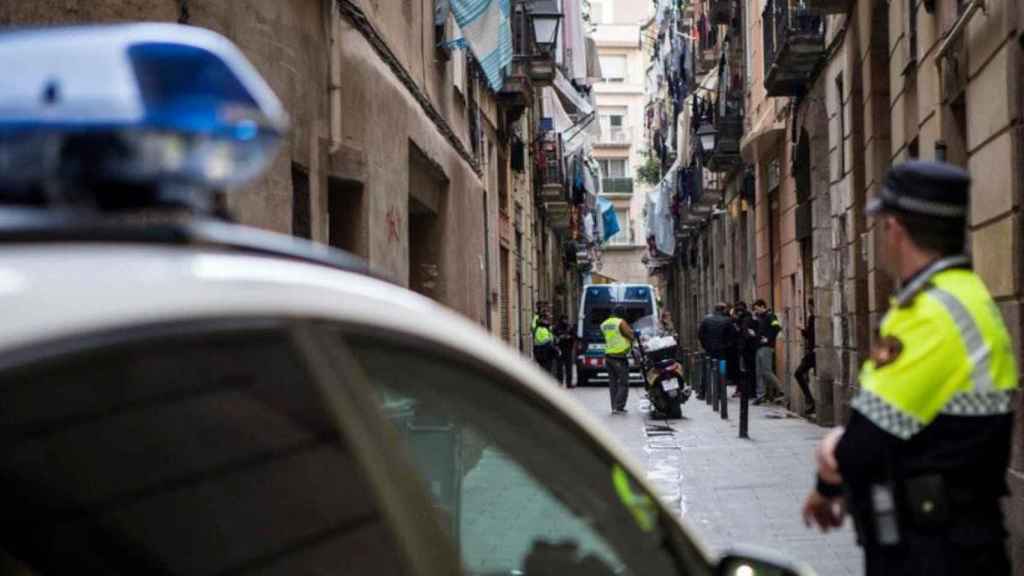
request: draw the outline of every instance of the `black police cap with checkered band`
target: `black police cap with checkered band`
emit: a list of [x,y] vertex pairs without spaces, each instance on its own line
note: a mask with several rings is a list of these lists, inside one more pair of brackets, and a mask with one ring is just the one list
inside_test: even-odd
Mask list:
[[912,160],[893,167],[887,173],[885,181],[878,195],[867,202],[866,212],[869,216],[881,213],[901,213],[940,218],[963,219],[967,216],[969,199],[970,177],[966,171],[953,165],[939,162]]

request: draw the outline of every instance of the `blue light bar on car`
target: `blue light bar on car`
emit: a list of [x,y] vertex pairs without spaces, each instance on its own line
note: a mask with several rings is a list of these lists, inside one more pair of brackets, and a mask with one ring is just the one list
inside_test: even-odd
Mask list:
[[[242,53],[224,37],[205,29],[169,24],[129,24],[123,25],[33,29],[0,33],[0,128],[0,188],[18,188],[73,177],[130,184],[165,183],[214,189],[237,187],[258,175],[272,162],[289,122],[280,101]],[[96,149],[91,142],[104,143]]]

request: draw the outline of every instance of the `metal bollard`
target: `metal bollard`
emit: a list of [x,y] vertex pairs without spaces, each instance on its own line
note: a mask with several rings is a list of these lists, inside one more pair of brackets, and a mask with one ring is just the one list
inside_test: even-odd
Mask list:
[[710,371],[710,359],[705,356],[702,363],[702,369],[704,372],[705,396],[705,400],[708,406],[712,406],[714,397],[713,390],[713,382]]
[[720,387],[719,382],[717,360],[715,359],[710,359],[709,364],[711,377],[711,381],[713,393],[712,400],[712,407],[715,412],[719,412],[719,403]]
[[749,439],[748,430],[749,408],[749,393],[747,379],[745,375],[741,375],[740,380],[737,384],[740,391],[739,438]]
[[690,373],[692,376],[694,389],[701,398],[702,401],[704,397],[704,385],[703,362],[702,354],[695,353],[691,356]]
[[723,370],[722,362],[718,362],[718,367],[719,378],[718,376],[719,388],[720,414],[722,419],[728,419],[728,394],[726,376],[725,370]]

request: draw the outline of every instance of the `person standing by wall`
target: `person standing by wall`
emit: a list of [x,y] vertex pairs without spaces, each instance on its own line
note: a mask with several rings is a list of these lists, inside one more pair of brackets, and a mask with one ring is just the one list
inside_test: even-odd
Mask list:
[[616,304],[611,315],[600,325],[605,341],[605,362],[609,377],[609,390],[612,414],[625,414],[629,388],[629,358],[635,335],[628,322],[624,320],[625,310],[623,306]]
[[774,361],[776,340],[781,328],[781,324],[775,314],[769,309],[765,300],[759,299],[753,304],[754,319],[756,326],[756,354],[755,363],[757,390],[757,398],[754,402],[755,406],[781,397],[781,383],[774,371]]
[[803,355],[794,375],[804,397],[806,407],[804,413],[805,417],[814,414],[816,410],[815,401],[809,386],[809,371],[816,369],[815,338],[815,322],[814,299],[807,299],[807,314],[804,324],[800,329],[803,340]]
[[737,385],[738,391],[742,386],[741,395],[744,390],[748,397],[754,392],[756,372],[756,361],[759,339],[756,321],[749,311],[745,302],[740,301],[735,304],[733,311],[733,316],[735,325],[733,343],[734,356],[733,367],[730,372]]

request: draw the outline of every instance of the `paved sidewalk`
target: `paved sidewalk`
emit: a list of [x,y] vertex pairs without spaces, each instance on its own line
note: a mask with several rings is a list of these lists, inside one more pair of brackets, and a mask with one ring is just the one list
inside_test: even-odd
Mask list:
[[862,559],[849,519],[841,530],[825,536],[804,527],[799,510],[814,478],[813,448],[827,430],[795,416],[778,407],[750,407],[749,440],[738,439],[739,400],[731,399],[726,421],[704,402],[693,399],[683,407],[684,419],[671,421],[650,421],[646,416],[646,401],[640,388],[631,388],[627,416],[610,416],[608,392],[605,388],[574,389],[571,393],[608,425],[610,430],[647,469],[648,476],[662,497],[709,546],[718,551],[734,545],[753,545],[778,551],[812,565],[820,576],[861,575]]

